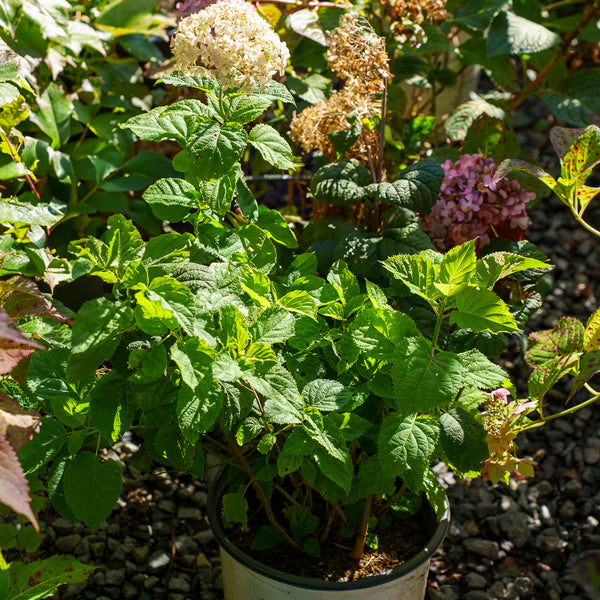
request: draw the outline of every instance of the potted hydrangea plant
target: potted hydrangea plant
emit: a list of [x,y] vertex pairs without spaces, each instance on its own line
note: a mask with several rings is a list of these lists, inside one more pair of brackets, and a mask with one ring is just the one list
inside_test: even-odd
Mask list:
[[[132,223],[120,215],[110,217],[104,235],[72,241],[71,277],[96,276],[106,284],[106,293],[83,304],[69,323],[50,323],[34,318],[25,329],[48,347],[31,358],[26,386],[49,415],[20,456],[24,471],[36,474],[51,464],[48,488],[51,500],[68,517],[97,528],[112,509],[121,489],[119,466],[97,454],[134,426],[144,435],[146,452],[154,459],[202,476],[208,451],[227,466],[211,496],[213,524],[222,537],[226,598],[248,597],[276,598],[273,581],[291,579],[280,573],[265,581],[266,566],[249,575],[247,566],[276,547],[277,566],[283,556],[300,565],[304,578],[285,589],[288,598],[322,597],[323,590],[348,598],[389,589],[408,578],[407,598],[424,596],[429,556],[442,539],[448,518],[445,495],[430,466],[440,458],[462,474],[476,475],[486,466],[490,430],[480,407],[511,388],[507,374],[478,349],[477,341],[520,328],[508,305],[492,290],[499,279],[527,269],[546,269],[545,262],[503,251],[478,258],[473,240],[442,254],[427,243],[423,252],[397,250],[414,247],[416,214],[430,209],[439,193],[444,171],[431,159],[400,172],[392,183],[380,180],[381,162],[368,171],[351,159],[325,167],[314,177],[313,193],[344,204],[362,200],[376,214],[382,202],[396,209],[393,252],[384,254],[375,281],[349,268],[346,260],[330,260],[325,273],[313,252],[300,252],[295,235],[279,213],[259,205],[246,185],[239,161],[249,144],[277,169],[294,169],[298,163],[285,139],[270,125],[255,122],[275,100],[292,104],[293,96],[271,77],[284,69],[288,51],[252,6],[240,0],[215,4],[181,22],[172,47],[182,70],[162,78],[165,83],[194,89],[199,95],[131,119],[127,124],[142,140],[176,139],[182,149],[172,162],[183,177],[158,180],[143,195],[158,219],[186,225],[183,234],[173,230],[145,241]],[[404,553],[369,570],[364,554],[390,545]],[[250,554],[242,575],[229,579],[225,569],[236,568],[234,558]],[[343,568],[315,569],[328,558],[341,558]],[[388,534],[404,530],[404,543]],[[418,543],[405,541],[425,532]]]

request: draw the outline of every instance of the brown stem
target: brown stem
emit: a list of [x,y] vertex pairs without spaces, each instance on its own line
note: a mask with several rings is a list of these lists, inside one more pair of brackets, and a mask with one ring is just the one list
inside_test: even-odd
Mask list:
[[364,129],[362,131],[362,135],[367,151],[370,169],[373,183],[377,183],[377,175],[375,169],[371,148],[366,135]]
[[288,534],[279,523],[262,488],[257,480],[251,467],[234,440],[222,429],[222,432],[227,441],[229,447],[237,461],[247,474],[261,504],[271,525],[282,539],[297,551],[304,553],[304,548],[293,539]]
[[401,487],[380,507],[375,511],[375,515],[379,516],[385,513],[407,490],[407,486],[403,483]]
[[383,78],[384,86],[382,100],[381,122],[377,168],[377,182],[381,182],[383,175],[383,161],[385,141],[385,132],[387,112],[387,78]]
[[513,100],[509,106],[511,110],[519,106],[532,91],[540,87],[541,83],[551,71],[561,58],[565,57],[571,43],[585,28],[591,21],[599,4],[598,1],[586,5],[583,17],[569,35],[564,38],[561,43],[561,51],[552,58],[539,73],[535,79],[529,82]]
[[296,507],[300,508],[301,504],[292,496],[280,485],[276,483],[274,483],[274,489],[275,489],[281,494],[292,504]]
[[[18,163],[22,163],[14,148],[10,142],[7,135],[3,132],[0,132],[9,149],[12,158],[14,162]],[[37,200],[40,201],[41,197],[30,176],[27,173],[24,175]]]
[[373,505],[373,495],[369,494],[365,499],[365,503],[363,508],[363,512],[361,518],[359,533],[350,557],[354,560],[359,560],[363,554],[366,537],[368,533],[368,527]]
[[322,543],[326,542],[332,527],[336,514],[334,510],[330,507],[328,511],[328,515],[326,525],[320,537],[321,544]]

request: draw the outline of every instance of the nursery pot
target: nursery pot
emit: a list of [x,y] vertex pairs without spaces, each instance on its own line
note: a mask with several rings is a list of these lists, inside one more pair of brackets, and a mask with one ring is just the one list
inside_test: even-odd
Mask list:
[[212,484],[209,491],[207,511],[209,520],[220,547],[221,563],[225,600],[363,600],[422,600],[425,595],[430,561],[433,554],[441,545],[448,530],[450,517],[448,508],[438,521],[432,508],[426,501],[419,514],[425,531],[430,536],[427,544],[416,556],[399,566],[382,574],[350,582],[332,582],[290,574],[261,563],[234,545],[228,538],[221,519],[221,499],[228,481],[225,470]]

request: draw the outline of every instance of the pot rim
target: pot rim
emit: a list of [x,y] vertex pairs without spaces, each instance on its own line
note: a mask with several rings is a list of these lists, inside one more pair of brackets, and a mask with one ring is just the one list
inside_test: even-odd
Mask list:
[[[437,523],[434,531],[426,546],[412,558],[400,565],[382,574],[366,577],[355,581],[343,582],[332,582],[310,577],[305,577],[285,572],[262,563],[240,549],[231,542],[226,534],[218,507],[220,498],[227,483],[227,470],[223,469],[219,476],[210,483],[207,506],[207,515],[215,537],[221,548],[243,565],[252,570],[268,578],[301,588],[317,590],[351,590],[369,588],[385,584],[405,576],[418,568],[431,558],[443,542],[448,531],[450,520],[450,510],[447,495],[446,498],[446,510]],[[431,506],[427,504],[433,513]]]

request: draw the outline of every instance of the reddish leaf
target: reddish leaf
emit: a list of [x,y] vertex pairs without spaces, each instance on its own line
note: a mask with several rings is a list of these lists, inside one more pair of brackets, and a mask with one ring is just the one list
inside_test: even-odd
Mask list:
[[29,442],[33,436],[39,429],[41,421],[41,416],[37,413],[33,411],[24,411],[17,402],[0,392],[0,437],[4,437],[12,446],[16,453]]
[[16,512],[25,516],[32,524],[37,531],[39,531],[39,526],[30,506],[29,488],[28,483],[17,457],[15,450],[5,438],[0,436],[0,502],[6,505]]
[[22,276],[16,276],[6,281],[0,281],[0,304],[10,317],[16,319],[28,316],[36,316],[53,318],[63,323],[68,321],[42,294],[35,282]]
[[10,373],[13,368],[18,364],[20,360],[32,353],[36,349],[42,349],[43,347],[35,341],[25,337],[19,330],[14,322],[4,309],[0,308],[0,375]]

